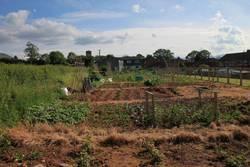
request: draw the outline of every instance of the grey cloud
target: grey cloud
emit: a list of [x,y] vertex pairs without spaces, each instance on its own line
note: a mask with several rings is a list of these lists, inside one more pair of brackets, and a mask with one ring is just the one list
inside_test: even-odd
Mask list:
[[82,45],[98,44],[103,44],[112,43],[115,41],[111,39],[107,39],[103,37],[97,37],[87,36],[83,36],[75,39],[75,44]]
[[124,43],[127,38],[128,38],[128,34],[126,33],[123,35],[117,35],[108,37],[102,36],[88,36],[90,35],[82,36],[80,37],[75,39],[75,44],[82,45],[100,44],[107,44],[117,42]]

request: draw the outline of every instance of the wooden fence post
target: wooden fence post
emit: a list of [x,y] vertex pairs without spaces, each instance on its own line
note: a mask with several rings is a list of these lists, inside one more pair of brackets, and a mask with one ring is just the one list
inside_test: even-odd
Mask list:
[[155,128],[157,124],[156,121],[155,107],[155,101],[154,94],[151,94],[152,98],[152,113],[153,121],[153,125]]
[[145,92],[145,110],[148,115],[149,112],[149,103],[148,92]]
[[202,68],[201,70],[200,68],[201,80],[203,80]]
[[213,76],[212,81],[215,82],[215,71],[216,71],[214,67],[212,71],[213,71]]
[[218,92],[214,92],[214,108],[215,106],[214,111],[214,121],[217,121],[218,119],[219,113],[218,100]]
[[197,79],[197,74],[195,70],[194,71],[193,70],[195,79]]
[[211,78],[210,77],[211,70],[212,69],[208,68],[208,80],[209,82]]
[[203,105],[202,104],[202,93],[201,89],[198,89],[198,94],[199,102],[199,106]]
[[240,86],[243,86],[243,80],[242,67],[240,70]]
[[217,82],[219,82],[219,79],[218,68],[216,68],[216,74]]
[[227,68],[227,84],[230,84],[230,75],[229,68]]

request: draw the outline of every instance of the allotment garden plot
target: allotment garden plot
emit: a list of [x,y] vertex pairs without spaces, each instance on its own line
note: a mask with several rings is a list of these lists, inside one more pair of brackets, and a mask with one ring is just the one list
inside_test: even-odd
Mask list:
[[[147,87],[141,84],[129,83],[114,83],[110,84],[105,84],[91,91],[87,94],[85,98],[92,103],[99,104],[121,104],[126,103],[130,104],[133,103],[141,103],[145,102],[145,92],[150,92],[160,101],[190,100],[199,97],[198,90],[201,88],[205,90],[212,90],[217,92],[220,99],[224,97],[227,98],[240,98],[248,100],[250,97],[250,90],[239,87],[228,85],[216,83],[200,83],[189,85],[180,85],[172,83],[170,84],[163,84],[153,87]],[[205,96],[213,97],[213,96],[206,92]]]

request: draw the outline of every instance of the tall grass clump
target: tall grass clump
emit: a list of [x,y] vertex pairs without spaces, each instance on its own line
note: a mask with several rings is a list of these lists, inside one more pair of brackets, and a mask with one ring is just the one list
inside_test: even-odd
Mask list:
[[[63,97],[62,93],[61,88],[65,86],[77,87],[79,86],[78,81],[85,74],[78,68],[66,66],[53,66],[49,65],[43,66],[25,65],[21,64],[15,65],[0,64],[0,125],[5,125],[9,126],[14,124],[23,118],[24,112],[30,107],[34,105],[50,103]],[[76,75],[80,75],[77,79]]]

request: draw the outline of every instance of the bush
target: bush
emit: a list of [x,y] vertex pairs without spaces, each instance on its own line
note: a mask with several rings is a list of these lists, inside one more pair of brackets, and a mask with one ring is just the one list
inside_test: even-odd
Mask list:
[[159,80],[157,79],[154,79],[150,80],[146,80],[144,83],[145,86],[155,86],[159,84]]
[[92,72],[89,73],[89,77],[91,81],[92,82],[96,81],[100,81],[101,79],[101,78],[97,73],[92,71]]
[[146,112],[143,105],[128,105],[127,108],[127,110],[130,114],[134,124],[135,125],[139,127],[148,127],[153,125],[154,123],[154,119],[152,114],[146,113]]
[[77,166],[80,167],[91,167],[93,162],[92,153],[93,155],[93,150],[90,139],[85,139],[84,143],[81,148],[81,152],[79,153],[79,157],[77,161]]
[[54,103],[56,104],[44,105],[37,105],[29,108],[25,114],[25,120],[32,124],[40,122],[45,123],[58,123],[60,122],[70,124],[76,124],[81,122],[85,120],[89,111],[88,105],[84,104],[77,104],[63,105],[59,103]]

